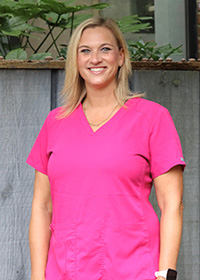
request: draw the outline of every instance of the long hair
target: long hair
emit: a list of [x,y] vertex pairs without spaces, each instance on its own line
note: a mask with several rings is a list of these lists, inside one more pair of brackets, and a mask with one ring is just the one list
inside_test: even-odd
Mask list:
[[115,95],[119,104],[123,106],[126,100],[135,97],[131,94],[128,83],[128,79],[131,74],[131,65],[129,53],[125,40],[116,22],[109,18],[90,18],[81,23],[75,30],[72,36],[68,46],[66,65],[65,70],[66,72],[64,86],[61,95],[63,103],[62,110],[59,118],[63,118],[72,113],[79,105],[86,95],[85,83],[83,79],[80,75],[78,70],[77,61],[77,52],[81,36],[84,30],[89,28],[102,27],[108,28],[113,34],[116,39],[119,50],[122,49],[124,50],[124,62],[117,72],[116,82]]

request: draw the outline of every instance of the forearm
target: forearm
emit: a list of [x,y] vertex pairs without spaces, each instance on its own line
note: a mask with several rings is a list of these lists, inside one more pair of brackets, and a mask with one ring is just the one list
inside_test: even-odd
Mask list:
[[42,208],[41,208],[33,203],[32,209],[32,213],[30,222],[29,235],[30,250],[31,260],[31,280],[45,280],[45,271],[47,259],[49,245],[50,237],[51,233],[49,229],[49,226],[51,222],[51,214],[46,210]]
[[183,208],[181,203],[180,205],[168,207],[167,206],[162,210],[160,226],[160,253],[159,266],[159,270],[164,270],[169,268],[174,269],[176,269],[177,260],[181,241],[182,230]]

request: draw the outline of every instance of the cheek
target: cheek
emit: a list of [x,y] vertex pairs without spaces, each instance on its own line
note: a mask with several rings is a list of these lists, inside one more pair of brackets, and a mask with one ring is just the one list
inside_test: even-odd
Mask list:
[[115,54],[115,56],[114,54],[110,60],[110,64],[111,64],[116,67],[114,68],[117,68],[117,70],[120,63],[121,59],[119,55],[120,54]]
[[112,65],[112,70],[113,74],[117,74],[119,66],[119,58],[120,57],[116,56],[111,60],[113,61],[110,61],[110,65]]
[[86,62],[86,58],[85,60],[82,56],[78,55],[77,60],[77,62],[78,70],[81,71],[81,69],[85,66]]
[[80,58],[79,57],[78,55],[77,60],[77,65],[79,72],[80,70],[80,69],[82,66],[82,62]]

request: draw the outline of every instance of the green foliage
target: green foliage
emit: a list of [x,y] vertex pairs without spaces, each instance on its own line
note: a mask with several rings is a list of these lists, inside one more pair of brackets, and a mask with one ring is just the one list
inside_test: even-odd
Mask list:
[[6,55],[5,59],[9,59],[10,60],[14,59],[21,60],[25,60],[27,59],[27,55],[26,51],[23,50],[19,48],[20,49],[16,49],[11,51]]
[[62,47],[60,51],[61,55],[61,57],[62,57],[66,58],[67,54],[67,52],[68,46],[63,44],[62,46],[61,44]]
[[48,56],[51,56],[51,53],[36,53],[32,55],[28,58],[31,60],[46,60],[44,59]]
[[[137,15],[132,15],[130,16],[126,16],[120,19],[115,19],[119,27],[123,34],[124,33],[130,32],[133,33],[139,32],[142,30],[146,30],[151,28],[150,24],[148,23],[143,24],[141,21],[144,20],[148,20],[152,18],[150,17],[140,17]],[[64,47],[61,49],[62,55],[65,59],[66,58],[67,48],[67,46],[65,45],[61,45]],[[81,22],[77,22],[77,25],[80,23]],[[74,21],[75,22],[76,24],[76,21]]]
[[145,43],[141,38],[138,42],[129,41],[128,44],[130,55],[132,61],[140,61],[144,58],[152,59],[156,61],[160,59],[158,58],[162,58],[164,60],[171,55],[179,55],[183,52],[179,49],[183,46],[182,45],[178,46],[179,47],[174,48],[169,44],[159,47],[155,47],[158,45],[154,42],[149,42]]
[[[45,59],[46,56],[52,56],[49,51],[52,46],[56,48],[58,56],[66,57],[67,49],[67,45],[58,45],[57,41],[66,29],[70,29],[70,37],[74,29],[84,20],[92,16],[91,14],[79,14],[80,11],[95,9],[103,9],[110,5],[109,4],[103,3],[92,5],[74,5],[74,0],[63,1],[57,0],[21,0],[17,1],[13,0],[0,0],[0,55],[3,55],[7,59],[26,59],[27,57],[26,50],[31,47],[33,54],[29,59]],[[161,57],[164,59],[172,54],[181,54],[180,47],[174,48],[170,44],[160,47],[156,47],[156,43],[144,43],[141,39],[137,42],[128,42],[129,49],[132,60],[140,60],[145,57],[157,60]],[[149,23],[142,23],[142,21],[152,19],[149,17],[140,17],[136,15],[130,15],[116,20],[123,34],[129,32],[135,33],[152,28]],[[46,23],[46,29],[40,27],[35,24],[35,19],[39,19]],[[45,46],[48,38],[52,38],[44,53],[40,53],[41,46]],[[35,37],[38,41],[38,44],[35,48],[31,43],[30,38]],[[13,38],[18,38],[18,42],[13,45]],[[56,28],[58,31],[56,37],[53,32]],[[44,38],[41,40],[38,34],[43,34]],[[37,37],[35,34],[37,31]]]
[[133,32],[133,33],[140,32],[142,30],[152,29],[151,28],[150,23],[142,23],[142,20],[149,20],[152,18],[150,17],[140,17],[137,15],[133,15],[129,16],[126,16],[120,19],[115,21],[117,22],[119,27],[122,32],[122,33]]
[[[53,45],[56,49],[59,56],[61,55],[57,42],[58,39],[66,29],[70,29],[70,34],[72,34],[73,29],[80,23],[87,18],[93,16],[89,14],[88,15],[76,14],[77,12],[94,9],[104,9],[109,4],[103,3],[92,5],[73,5],[75,1],[70,0],[61,2],[58,0],[21,0],[17,1],[11,0],[1,0],[0,5],[0,53],[7,59],[8,55],[7,54],[12,51],[19,48],[24,51],[28,48],[31,48],[34,54],[37,54],[41,48],[46,42],[47,38],[51,37],[51,41],[45,52],[46,54]],[[33,32],[44,33],[45,35],[44,39],[38,43],[38,47],[33,47],[30,41],[30,37],[34,37]],[[39,28],[41,27],[35,25],[35,19],[40,19],[46,23],[47,29]],[[19,44],[13,45],[11,42],[11,37],[15,37],[19,38]],[[56,27],[60,29],[58,34],[55,38],[53,32]],[[32,57],[37,57],[44,58],[44,54]],[[17,52],[12,52],[12,58],[14,53],[17,55]]]

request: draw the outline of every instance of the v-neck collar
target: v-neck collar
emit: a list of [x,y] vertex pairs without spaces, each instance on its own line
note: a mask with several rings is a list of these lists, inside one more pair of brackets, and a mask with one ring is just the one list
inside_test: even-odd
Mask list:
[[[79,108],[79,112],[81,120],[88,133],[91,135],[97,135],[102,132],[108,127],[121,115],[122,111],[127,108],[124,108],[123,106],[119,108],[117,112],[107,121],[102,125],[95,131],[93,130],[86,117],[83,108],[82,103],[80,103]],[[128,104],[129,100],[125,102],[126,107]]]

